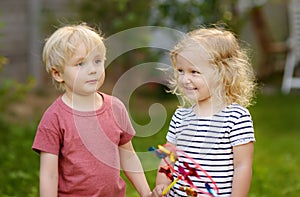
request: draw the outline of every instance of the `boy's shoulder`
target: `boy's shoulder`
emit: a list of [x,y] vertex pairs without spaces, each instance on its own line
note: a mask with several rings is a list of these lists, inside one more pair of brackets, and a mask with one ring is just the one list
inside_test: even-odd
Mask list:
[[57,98],[51,103],[45,111],[44,114],[51,114],[56,113],[58,109],[61,109],[62,100],[62,96],[60,96]]
[[104,105],[107,105],[105,106],[113,109],[117,109],[115,108],[120,109],[124,109],[125,107],[124,103],[118,98],[112,95],[107,94],[105,93],[99,92],[99,94],[103,97],[104,103]]
[[105,93],[101,92],[98,92],[102,97],[104,101],[105,104],[112,103],[122,104],[123,106],[123,103],[120,99],[115,96]]

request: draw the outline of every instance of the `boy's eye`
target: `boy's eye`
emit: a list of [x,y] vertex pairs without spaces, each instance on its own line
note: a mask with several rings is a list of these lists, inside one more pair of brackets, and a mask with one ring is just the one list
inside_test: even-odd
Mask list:
[[80,62],[75,65],[80,67],[84,65],[84,62]]
[[103,61],[100,59],[96,59],[95,62],[97,64],[101,63]]

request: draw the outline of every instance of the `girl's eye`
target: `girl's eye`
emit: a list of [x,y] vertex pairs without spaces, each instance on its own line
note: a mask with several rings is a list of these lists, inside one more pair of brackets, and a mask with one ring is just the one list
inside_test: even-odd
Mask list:
[[179,73],[183,73],[183,70],[181,69],[177,69],[178,74]]
[[200,72],[198,71],[193,70],[192,73],[193,74],[200,74]]

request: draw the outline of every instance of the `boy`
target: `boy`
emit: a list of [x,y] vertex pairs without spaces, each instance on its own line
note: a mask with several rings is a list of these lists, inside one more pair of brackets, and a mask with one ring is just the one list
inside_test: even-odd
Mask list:
[[126,186],[120,175],[120,167],[122,167],[125,174],[137,190],[140,196],[151,196],[151,192],[143,172],[141,164],[132,145],[131,140],[135,133],[124,105],[117,98],[97,91],[103,84],[105,76],[105,70],[104,65],[106,49],[103,43],[103,38],[93,29],[85,25],[67,26],[60,28],[47,39],[43,52],[43,59],[47,72],[51,74],[54,85],[64,92],[45,112],[39,124],[32,148],[40,154],[40,196],[105,196],[124,197]]

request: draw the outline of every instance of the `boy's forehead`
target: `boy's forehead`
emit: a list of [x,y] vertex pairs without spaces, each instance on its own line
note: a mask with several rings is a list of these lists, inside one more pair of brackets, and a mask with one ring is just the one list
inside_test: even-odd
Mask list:
[[73,51],[74,54],[79,53],[83,54],[84,52],[86,56],[87,56],[91,54],[99,54],[104,55],[105,52],[102,45],[95,43],[88,43],[80,42],[74,46],[76,46],[74,53]]
[[82,42],[78,44],[77,44],[75,49],[74,51],[70,51],[68,55],[67,61],[70,61],[71,64],[76,62],[79,61],[85,60],[91,58],[97,57],[99,56],[101,58],[105,58],[105,51],[104,53],[100,46],[94,45],[96,46],[87,46]]

